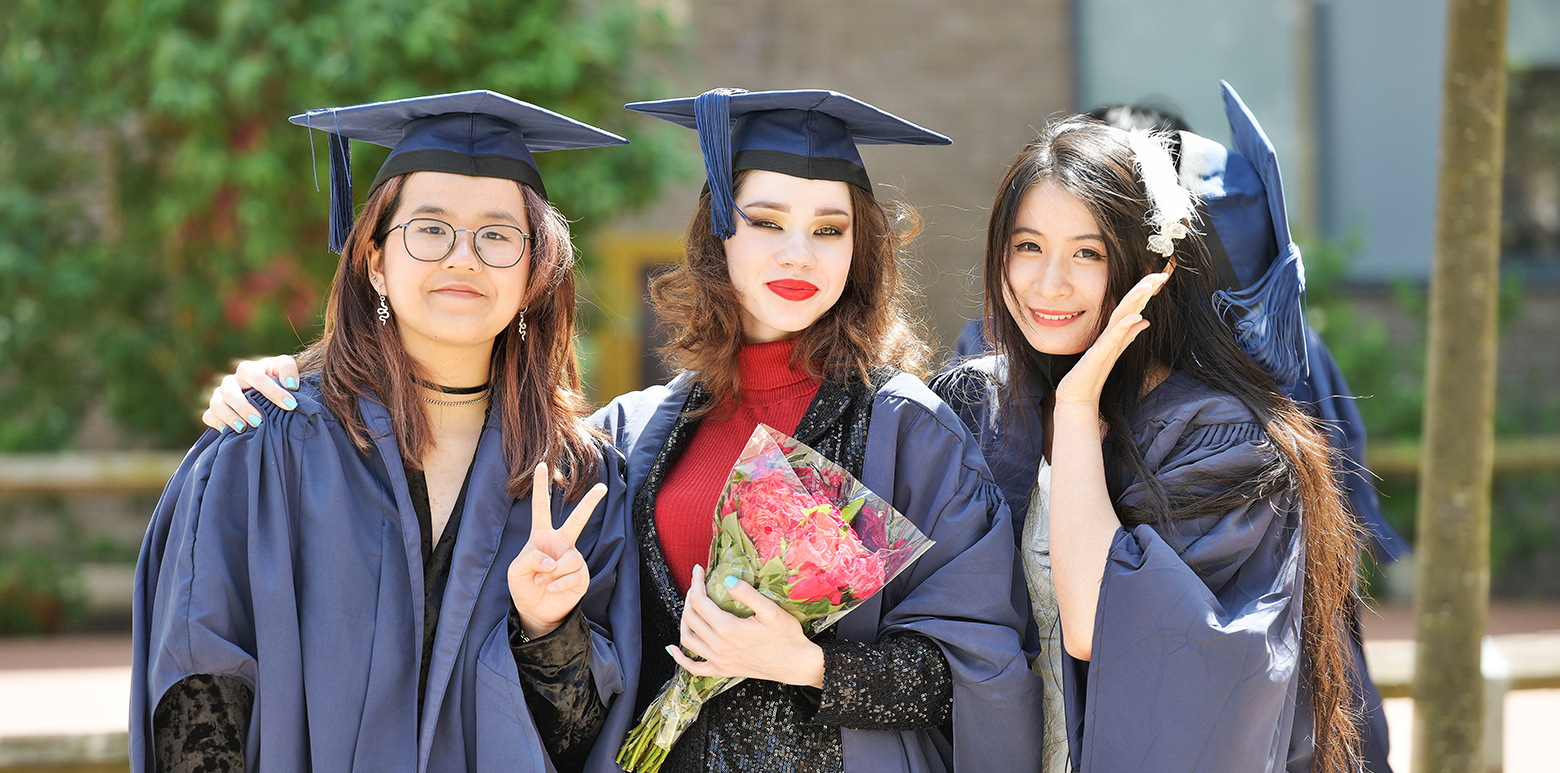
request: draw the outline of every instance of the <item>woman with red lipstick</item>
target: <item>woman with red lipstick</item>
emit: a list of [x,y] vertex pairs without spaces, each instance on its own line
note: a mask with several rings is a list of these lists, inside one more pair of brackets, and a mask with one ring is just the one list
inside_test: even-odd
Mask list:
[[[609,718],[603,708],[636,671],[635,565],[624,510],[620,457],[585,422],[573,347],[573,253],[566,222],[550,205],[530,151],[623,144],[619,137],[503,95],[477,91],[310,112],[293,121],[331,129],[333,248],[341,254],[321,339],[300,356],[303,374],[283,400],[230,431],[206,433],[187,456],[154,512],[137,567],[130,747],[136,771],[496,771],[580,768]],[[349,137],[393,147],[354,225],[347,150]]]
[[[1033,616],[1042,642],[1034,668],[1045,680],[1044,766],[1047,771],[1263,770],[1341,773],[1358,769],[1357,703],[1350,690],[1347,612],[1351,608],[1359,529],[1343,508],[1323,434],[1246,351],[1220,311],[1252,298],[1215,296],[1214,269],[1190,192],[1180,184],[1160,138],[1075,117],[1054,122],[1021,152],[1001,183],[992,211],[986,251],[987,313],[1000,354],[964,363],[932,382],[978,436],[1015,512]],[[1238,147],[1253,159],[1272,151],[1242,105],[1240,122],[1232,117]],[[1270,192],[1279,190],[1276,162],[1263,168]],[[1277,322],[1277,296],[1266,296],[1268,322]],[[1277,220],[1277,243],[1289,244],[1287,229]]]
[[[1037,756],[1030,731],[1039,720],[1038,688],[1021,647],[1022,619],[1014,610],[1019,590],[1009,517],[972,438],[954,415],[913,374],[928,353],[905,309],[898,251],[911,234],[895,231],[914,218],[894,214],[874,197],[856,143],[947,144],[946,138],[839,93],[824,91],[757,92],[718,90],[693,98],[629,105],[633,109],[699,130],[709,185],[689,223],[685,263],[654,282],[650,295],[661,319],[678,321],[664,355],[685,372],[666,386],[617,398],[597,415],[625,456],[640,554],[644,656],[634,701],[644,708],[679,664],[696,674],[747,677],[709,703],[675,746],[663,771],[786,771],[1033,770]],[[812,640],[793,619],[734,577],[732,595],[757,611],[750,619],[735,618],[716,607],[703,592],[715,501],[737,455],[760,421],[794,436],[844,467],[915,522],[938,544],[876,597]],[[969,583],[1013,591],[970,595]],[[686,658],[676,644],[703,658]]]

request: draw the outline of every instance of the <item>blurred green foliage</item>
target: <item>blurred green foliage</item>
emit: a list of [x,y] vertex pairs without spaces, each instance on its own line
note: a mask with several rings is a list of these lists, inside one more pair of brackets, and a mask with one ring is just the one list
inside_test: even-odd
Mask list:
[[[1403,280],[1391,285],[1392,302],[1413,325],[1393,339],[1382,320],[1362,321],[1352,301],[1338,292],[1358,245],[1356,238],[1339,242],[1320,241],[1306,245],[1303,252],[1306,265],[1306,300],[1308,321],[1326,343],[1355,395],[1364,397],[1357,404],[1371,439],[1417,439],[1422,431],[1428,314],[1428,300],[1424,286]],[[1501,397],[1497,404],[1496,432],[1506,434],[1526,434],[1542,430],[1524,419],[1553,410],[1558,406],[1542,406],[1536,401],[1544,392],[1523,393],[1500,383]],[[1520,276],[1511,273],[1502,279],[1498,308],[1498,326],[1503,329],[1516,318],[1522,309],[1522,282]],[[1550,430],[1560,429],[1558,422]]]
[[80,578],[75,566],[63,564],[53,553],[22,546],[0,546],[0,635],[24,635],[58,633],[69,620],[79,617],[85,604]]
[[[1390,332],[1382,320],[1362,320],[1353,302],[1339,291],[1356,246],[1354,241],[1309,243],[1304,250],[1307,274],[1307,309],[1309,320],[1323,338],[1347,379],[1350,393],[1360,397],[1358,404],[1371,443],[1419,438],[1422,432],[1428,313],[1426,287],[1403,280],[1390,288],[1392,302],[1410,324],[1405,330]],[[1497,475],[1492,485],[1490,564],[1494,592],[1507,596],[1553,596],[1560,592],[1560,576],[1553,568],[1560,565],[1560,510],[1560,483],[1553,474]],[[1497,381],[1496,436],[1519,436],[1560,433],[1560,399],[1538,372],[1521,378]],[[1381,508],[1388,521],[1412,544],[1416,535],[1417,482],[1391,480],[1377,482]],[[1523,283],[1517,271],[1503,275],[1498,306],[1498,325],[1502,330],[1519,316],[1523,306]]]
[[[316,337],[323,294],[338,260],[326,248],[326,138],[286,124],[286,116],[314,108],[477,88],[507,93],[632,137],[635,144],[608,150],[540,154],[538,160],[554,203],[574,221],[577,239],[608,222],[615,213],[649,200],[677,167],[671,132],[631,127],[622,103],[655,95],[644,57],[674,47],[679,32],[642,0],[451,0],[445,3],[380,0],[11,0],[0,14],[0,417],[0,452],[65,448],[83,417],[101,400],[135,445],[177,447],[191,442],[199,428],[192,410],[213,376],[228,371],[235,357],[295,350]],[[358,143],[354,169],[360,199],[387,150]]]

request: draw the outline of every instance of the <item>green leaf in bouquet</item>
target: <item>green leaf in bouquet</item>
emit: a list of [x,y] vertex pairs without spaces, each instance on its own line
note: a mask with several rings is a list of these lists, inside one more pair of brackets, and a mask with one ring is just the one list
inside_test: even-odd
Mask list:
[[797,611],[792,614],[798,614],[804,617],[798,619],[806,619],[827,616],[842,608],[825,599],[802,603],[790,602]]
[[795,616],[796,612],[790,608],[794,605],[788,598],[787,591],[788,570],[781,557],[777,556],[766,563],[758,569],[755,587],[763,594]]
[[857,497],[849,502],[840,512],[843,520],[848,523],[852,522],[855,517],[860,511],[865,503],[865,497]]
[[752,616],[753,611],[745,605],[733,598],[724,584],[725,573],[721,573],[718,580],[715,575],[711,575],[706,581],[706,595],[721,609],[737,617],[746,618]]

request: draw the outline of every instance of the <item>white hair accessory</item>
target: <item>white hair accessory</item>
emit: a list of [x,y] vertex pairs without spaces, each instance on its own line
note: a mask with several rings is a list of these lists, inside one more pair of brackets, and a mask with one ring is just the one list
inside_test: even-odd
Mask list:
[[1176,241],[1187,236],[1190,231],[1188,225],[1196,216],[1194,195],[1181,185],[1167,149],[1162,138],[1145,130],[1133,130],[1128,132],[1130,146],[1134,154],[1134,163],[1146,191],[1150,208],[1145,221],[1156,230],[1148,239],[1148,249],[1165,257],[1173,256]]

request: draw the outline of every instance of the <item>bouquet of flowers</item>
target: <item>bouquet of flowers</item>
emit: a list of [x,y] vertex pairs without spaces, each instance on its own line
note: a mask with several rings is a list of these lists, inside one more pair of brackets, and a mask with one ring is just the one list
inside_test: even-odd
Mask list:
[[[821,631],[877,592],[933,544],[914,525],[840,467],[795,439],[760,423],[740,455],[716,504],[715,526],[707,572],[706,593],[721,609],[747,618],[753,611],[731,597],[723,578],[737,576],[798,619],[809,636]],[[698,677],[679,667],[629,735],[616,760],[627,772],[654,773],[707,701],[740,682],[742,678]]]

